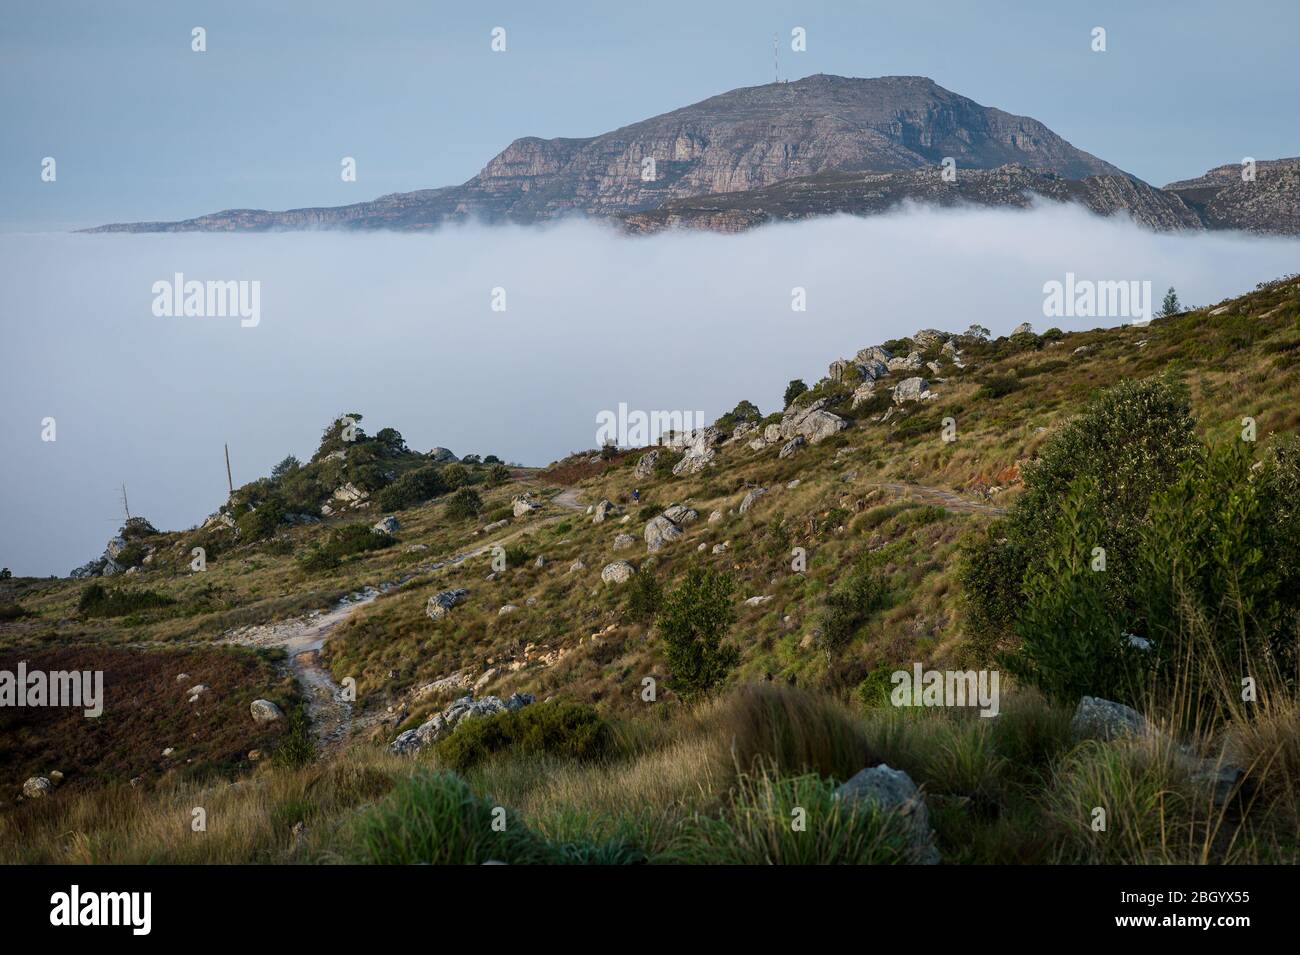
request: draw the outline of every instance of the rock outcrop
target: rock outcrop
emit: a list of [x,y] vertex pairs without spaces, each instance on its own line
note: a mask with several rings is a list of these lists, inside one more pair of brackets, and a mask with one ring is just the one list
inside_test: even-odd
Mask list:
[[512,712],[534,703],[536,699],[530,694],[515,694],[505,700],[493,695],[476,700],[471,696],[464,696],[454,701],[441,712],[416,728],[401,733],[390,745],[390,750],[397,755],[410,755],[439,740],[451,732],[466,719],[471,719],[507,711]]
[[439,621],[445,618],[453,607],[463,601],[468,594],[468,589],[458,588],[439,592],[429,598],[426,608],[426,614],[431,620]]

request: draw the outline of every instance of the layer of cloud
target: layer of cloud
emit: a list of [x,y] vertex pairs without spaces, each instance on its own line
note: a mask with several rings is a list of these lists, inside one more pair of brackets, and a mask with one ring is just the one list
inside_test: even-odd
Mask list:
[[[924,326],[960,330],[975,321],[1003,334],[1023,321],[1074,329],[1115,322],[1043,318],[1043,283],[1071,273],[1095,280],[1151,280],[1158,296],[1172,284],[1184,302],[1211,303],[1294,269],[1300,242],[1225,234],[1161,236],[1067,207],[1047,206],[1028,212],[914,210],[872,219],[835,218],[766,228],[734,237],[697,233],[629,239],[598,225],[573,222],[538,229],[467,227],[427,234],[0,236],[0,303],[4,319],[0,379],[6,413],[0,427],[0,563],[26,574],[62,573],[97,554],[120,522],[119,485],[127,483],[133,510],[163,527],[190,527],[216,508],[226,496],[222,443],[229,442],[237,484],[265,474],[284,454],[310,455],[322,428],[340,411],[361,411],[368,429],[395,426],[417,449],[440,445],[538,465],[595,444],[596,413],[619,407],[705,412],[710,419],[743,397],[773,411],[789,378],[817,379],[832,359]],[[188,279],[261,281],[261,319],[256,328],[241,328],[238,319],[155,318],[152,285],[179,272]],[[56,418],[58,441],[41,442],[41,420]],[[807,312],[790,309],[794,287],[806,288]],[[492,289],[505,288],[507,311],[491,310]]]

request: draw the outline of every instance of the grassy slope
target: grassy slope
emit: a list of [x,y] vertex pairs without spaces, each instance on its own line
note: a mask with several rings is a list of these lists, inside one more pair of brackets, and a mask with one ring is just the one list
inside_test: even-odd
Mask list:
[[[861,419],[848,431],[783,461],[738,444],[723,449],[717,466],[693,477],[638,480],[631,474],[635,453],[596,467],[575,459],[483,494],[492,518],[522,489],[551,492],[576,481],[583,503],[609,497],[633,518],[593,525],[586,516],[554,506],[487,536],[477,533],[478,524],[447,521],[441,502],[401,512],[400,545],[354,558],[323,574],[304,575],[291,554],[261,545],[236,545],[217,556],[201,576],[184,567],[193,534],[165,534],[158,540],[168,557],[129,581],[177,598],[176,606],[111,620],[82,620],[77,616],[78,581],[4,581],[0,602],[18,601],[29,615],[0,626],[0,647],[19,650],[70,645],[157,644],[174,652],[205,644],[230,627],[284,618],[331,603],[338,595],[414,573],[402,586],[360,611],[331,637],[325,657],[336,678],[357,677],[362,709],[398,714],[377,732],[384,739],[420,721],[444,699],[409,694],[416,687],[461,669],[474,677],[495,667],[487,692],[553,694],[600,703],[602,711],[658,741],[643,752],[634,746],[636,778],[656,778],[655,764],[694,766],[679,781],[683,792],[714,794],[729,783],[728,768],[713,757],[678,760],[676,747],[691,748],[690,715],[667,690],[651,713],[639,698],[642,676],[666,677],[659,647],[645,626],[628,618],[619,589],[600,583],[600,567],[622,557],[668,584],[694,559],[725,566],[737,575],[740,597],[772,595],[763,607],[742,607],[732,636],[743,652],[736,680],[775,678],[856,698],[855,689],[901,662],[945,663],[965,656],[952,559],[959,540],[982,515],[911,502],[882,483],[947,487],[973,500],[1003,505],[1016,494],[1016,469],[1093,391],[1125,379],[1172,372],[1187,381],[1203,434],[1218,441],[1235,437],[1245,414],[1257,419],[1260,439],[1300,429],[1300,286],[1293,279],[1236,299],[1216,317],[1204,309],[1137,328],[1103,329],[1047,340],[1024,337],[965,348],[965,367],[930,385],[940,398],[889,422]],[[889,583],[889,607],[875,616],[832,670],[810,638],[823,596],[856,557],[876,551]],[[565,804],[564,781],[578,771],[557,769],[542,788],[507,761],[478,783],[510,794],[540,818],[608,790],[585,769]],[[524,529],[523,549],[547,560],[540,569],[528,561],[488,580],[488,556],[424,573],[417,568],[436,557],[459,553]],[[670,503],[686,501],[701,513],[684,537],[648,561],[641,534],[646,519]],[[429,594],[452,585],[470,588],[469,599],[438,625],[423,616]],[[894,758],[940,791],[979,792],[979,783],[954,786],[930,765],[938,757],[913,754]],[[337,521],[285,531],[298,552]],[[771,489],[748,514],[733,513],[749,485]],[[808,549],[808,572],[792,574],[787,561],[794,545]],[[983,828],[991,857],[1019,844]],[[960,439],[950,444],[939,439],[940,421],[949,415],[956,420]],[[996,779],[1018,764],[971,759]],[[901,732],[886,719],[876,749],[888,750]],[[981,746],[962,735],[946,750],[960,767],[963,747]],[[362,750],[348,759],[384,763],[384,780],[401,770]],[[633,549],[613,551],[617,533],[633,534]],[[536,660],[555,650],[564,655],[550,666]],[[627,501],[634,484],[643,492],[639,505]],[[726,516],[717,524],[705,520],[715,507]],[[710,547],[726,540],[730,549],[715,557]],[[507,602],[519,608],[507,617],[496,613]]]

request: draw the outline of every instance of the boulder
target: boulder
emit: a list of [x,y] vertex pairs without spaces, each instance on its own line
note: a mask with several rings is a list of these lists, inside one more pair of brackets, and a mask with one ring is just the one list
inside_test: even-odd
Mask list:
[[446,617],[452,608],[463,601],[469,590],[462,588],[457,588],[440,592],[430,597],[426,607],[426,615],[436,622]]
[[394,516],[387,516],[371,527],[374,533],[386,535],[391,535],[397,532],[400,528],[400,523]]
[[778,459],[784,459],[789,457],[795,453],[807,443],[805,438],[801,435],[797,435],[782,446],[778,454]]
[[769,602],[773,599],[773,595],[757,595],[747,599],[743,602],[745,606],[754,607],[761,606]]
[[865,365],[871,362],[877,362],[885,366],[894,356],[890,351],[882,346],[877,345],[862,349],[855,356],[857,362],[861,365]]
[[576,559],[569,565],[569,571],[572,572],[580,571],[585,569],[585,563],[580,559]]
[[614,538],[613,545],[614,550],[622,550],[634,546],[636,539],[632,534],[620,533]]
[[739,507],[739,511],[742,515],[750,510],[759,497],[767,493],[767,488],[758,487],[752,489],[746,493]]
[[934,842],[934,834],[930,824],[925,798],[907,773],[882,764],[862,770],[836,790],[836,797],[851,805],[897,813],[907,825],[911,838],[910,862],[917,864],[938,864],[941,858]]
[[788,441],[796,436],[804,436],[810,443],[815,444],[847,427],[847,422],[838,416],[825,410],[826,398],[821,398],[802,408],[794,408],[784,414],[778,429],[778,440]]
[[911,377],[899,382],[893,389],[893,400],[895,404],[901,404],[905,402],[926,400],[933,395],[928,389],[928,380],[918,377]]
[[281,710],[274,702],[263,699],[256,699],[250,703],[250,713],[254,722],[258,724],[264,724],[273,722],[282,718],[283,714]]
[[640,478],[646,478],[650,477],[654,474],[656,465],[661,455],[661,449],[655,448],[642,455],[639,458],[633,472],[634,476]]
[[1126,705],[1100,698],[1085,695],[1078,705],[1072,719],[1071,728],[1076,739],[1090,739],[1110,740],[1124,737],[1143,736],[1155,730],[1141,713]]
[[505,700],[495,696],[488,696],[476,701],[472,695],[459,698],[417,728],[401,733],[389,747],[394,754],[405,755],[415,753],[451,732],[464,720],[505,712],[516,711],[535,702],[535,696],[517,693]]
[[857,387],[853,394],[851,407],[855,409],[862,404],[874,397],[875,389],[875,381],[866,381]]
[[913,343],[919,348],[924,350],[941,341],[944,341],[948,336],[944,333],[935,329],[921,329],[914,333],[912,337]]
[[644,535],[648,552],[655,552],[662,548],[665,544],[670,543],[681,537],[682,533],[680,527],[664,515],[659,515],[649,521],[646,525]]
[[621,584],[627,582],[636,571],[632,564],[625,560],[619,560],[606,565],[601,572],[601,578],[603,582],[608,583]]
[[592,523],[602,523],[615,512],[615,507],[613,503],[606,499],[602,499],[595,507],[592,519]]
[[708,518],[708,524],[714,524],[720,522],[724,516],[722,511],[718,509],[714,509],[710,514]]
[[23,784],[22,791],[24,797],[32,799],[43,798],[53,789],[50,779],[44,776],[34,776],[27,779]]
[[435,463],[447,463],[456,462],[459,460],[456,455],[448,449],[443,447],[434,447],[428,453],[428,457]]
[[1033,329],[1031,323],[1025,322],[1016,327],[1012,332],[1011,335],[1033,334]]
[[685,505],[675,504],[669,507],[663,512],[663,516],[667,518],[674,523],[679,524],[684,524],[693,522],[698,519],[698,513]]
[[914,371],[922,367],[922,358],[919,352],[913,351],[906,358],[898,357],[891,359],[888,363],[888,368],[891,373],[898,372]]
[[532,497],[531,492],[527,492],[512,499],[512,512],[515,517],[521,517],[541,509],[541,504]]
[[716,456],[716,446],[722,439],[722,433],[715,427],[711,426],[687,433],[679,438],[675,436],[672,442],[674,446],[684,447],[685,451],[684,456],[673,466],[673,474],[678,476],[697,473],[713,463]]

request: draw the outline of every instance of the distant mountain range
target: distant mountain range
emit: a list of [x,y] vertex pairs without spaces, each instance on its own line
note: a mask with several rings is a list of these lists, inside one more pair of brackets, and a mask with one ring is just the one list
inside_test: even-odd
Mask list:
[[[735,231],[766,222],[842,212],[863,215],[883,212],[906,200],[946,205],[1025,206],[1035,197],[1082,203],[1102,216],[1125,212],[1139,223],[1158,230],[1240,229],[1265,233],[1300,234],[1300,159],[1260,161],[1255,182],[1242,182],[1239,166],[1220,166],[1201,177],[1159,189],[1074,146],[1036,120],[982,106],[923,77],[848,78],[818,74],[795,82],[739,89],[593,138],[518,139],[463,185],[393,194],[353,205],[282,211],[229,210],[176,222],[116,223],[85,230],[91,232],[271,231],[322,228],[423,230],[461,221],[532,223],[574,214],[614,219],[634,233],[678,226]],[[943,180],[940,166],[949,156],[955,162],[955,181]]]

